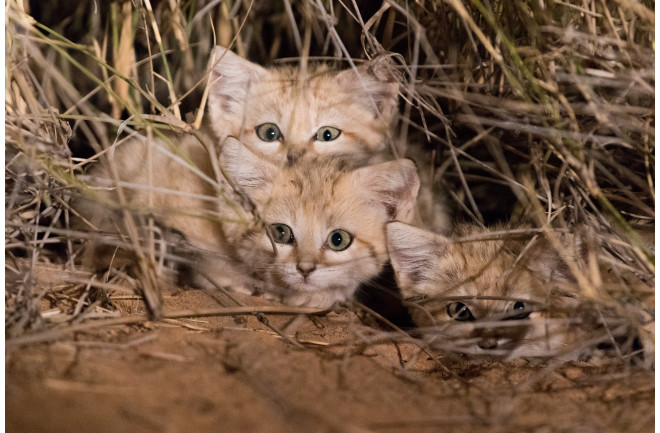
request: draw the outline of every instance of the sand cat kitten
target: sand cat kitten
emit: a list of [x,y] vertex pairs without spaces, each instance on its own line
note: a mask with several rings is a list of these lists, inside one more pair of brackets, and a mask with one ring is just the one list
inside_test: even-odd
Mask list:
[[[492,236],[488,240],[489,230],[466,224],[458,225],[450,238],[439,235],[398,222],[387,224],[388,248],[398,284],[415,323],[432,331],[427,334],[437,347],[464,353],[514,356],[546,356],[559,353],[564,349],[567,329],[564,324],[556,326],[549,321],[545,321],[538,311],[542,307],[547,311],[553,282],[566,281],[566,274],[558,257],[552,253],[548,245],[532,246],[517,260],[529,241]],[[482,240],[468,240],[476,237]]]
[[[410,222],[419,185],[416,169],[412,161],[403,159],[355,169],[347,168],[345,162],[338,158],[309,155],[291,166],[281,167],[254,153],[237,140],[229,138],[223,146],[219,164],[234,187],[241,192],[241,197],[212,182],[213,170],[207,154],[200,143],[183,140],[180,151],[194,163],[205,177],[195,172],[157,143],[150,149],[153,172],[150,179],[146,165],[149,144],[135,141],[117,150],[113,162],[121,168],[120,179],[130,208],[143,215],[151,215],[161,224],[181,232],[192,246],[198,261],[196,285],[209,285],[200,275],[207,275],[219,284],[250,293],[257,289],[290,304],[326,307],[349,298],[361,283],[377,275],[387,260],[383,224],[394,219]],[[121,228],[121,218],[90,202],[78,204],[78,209],[98,226],[109,231],[114,224]],[[249,205],[234,206],[247,198],[261,219],[256,222],[244,209]],[[93,173],[94,177],[105,177],[105,172],[99,170]],[[107,193],[106,198],[113,199],[113,193]]]
[[214,51],[210,81],[208,111],[210,124],[220,142],[227,136],[237,137],[251,149],[272,157],[275,161],[292,163],[306,153],[339,155],[358,165],[384,161],[383,153],[387,151],[391,124],[397,108],[398,82],[386,60],[382,58],[360,66],[355,70],[332,71],[325,64],[309,66],[305,74],[297,67],[265,68],[244,59],[218,45]]

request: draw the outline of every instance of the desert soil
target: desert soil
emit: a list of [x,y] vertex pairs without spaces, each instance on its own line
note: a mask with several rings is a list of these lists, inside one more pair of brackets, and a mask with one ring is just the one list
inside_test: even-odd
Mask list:
[[[428,353],[411,343],[374,342],[375,328],[347,309],[320,317],[263,315],[194,318],[100,328],[66,334],[50,342],[17,346],[8,345],[6,352],[6,431],[19,433],[40,432],[389,432],[651,432],[654,426],[654,373],[637,367],[595,366],[584,363],[557,364],[526,360],[504,363],[494,360],[472,359],[450,354]],[[166,311],[205,309],[218,304],[202,291],[182,290],[164,297]],[[140,311],[139,303],[126,302],[120,306],[124,313]],[[243,303],[267,303],[259,298],[243,297]]]

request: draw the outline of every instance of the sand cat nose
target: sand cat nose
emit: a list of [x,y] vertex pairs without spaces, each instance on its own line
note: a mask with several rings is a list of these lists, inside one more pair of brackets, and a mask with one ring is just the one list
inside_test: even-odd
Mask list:
[[496,338],[483,338],[478,342],[478,346],[482,349],[487,350],[491,350],[496,348],[498,344],[498,342]]
[[297,264],[297,269],[304,278],[308,277],[316,268],[316,264],[312,262],[301,262]]

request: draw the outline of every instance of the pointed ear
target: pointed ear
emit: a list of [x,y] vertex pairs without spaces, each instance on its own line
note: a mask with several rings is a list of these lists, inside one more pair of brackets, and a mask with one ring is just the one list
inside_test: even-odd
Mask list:
[[390,124],[397,110],[399,85],[400,80],[391,62],[386,57],[381,56],[365,64],[358,66],[357,70],[351,69],[340,72],[336,77],[340,88],[352,93],[362,100],[369,104],[369,108],[373,108],[374,117],[382,116],[386,124]]
[[248,95],[248,90],[251,83],[264,78],[268,73],[266,69],[239,56],[221,46],[216,46],[211,55],[211,75],[209,93],[209,111],[213,120],[223,116],[240,113]]
[[392,266],[394,270],[399,287],[403,290],[403,295],[407,297],[414,295],[409,290],[425,278],[429,271],[434,268],[434,262],[448,251],[449,243],[448,239],[440,235],[399,222],[391,222],[386,225],[386,234],[387,246]]
[[250,197],[256,192],[262,190],[272,183],[277,171],[277,167],[265,159],[258,156],[238,140],[232,137],[228,137],[223,144],[220,155],[220,166],[230,182],[240,190],[245,192]]
[[[524,257],[524,265],[542,279],[550,283],[572,283],[576,280],[572,275],[569,267],[567,261],[576,265],[581,261],[588,262],[589,258],[589,252],[586,243],[586,239],[579,235],[571,234],[562,234],[555,231],[555,235],[562,249],[561,253],[557,251],[550,240],[546,235],[539,236],[529,248]],[[592,250],[597,251],[597,248]]]
[[397,220],[407,222],[413,221],[416,200],[420,185],[417,169],[413,161],[406,159],[397,160],[359,168],[351,173],[353,185],[356,189],[364,193],[369,201],[382,204],[386,210],[389,221]]

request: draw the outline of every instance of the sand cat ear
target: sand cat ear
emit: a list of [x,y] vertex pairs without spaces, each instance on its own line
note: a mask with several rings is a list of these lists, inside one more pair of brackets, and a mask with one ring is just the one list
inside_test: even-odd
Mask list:
[[434,267],[438,257],[447,253],[449,243],[447,239],[440,235],[399,222],[391,222],[386,225],[386,240],[391,262],[400,288],[405,291],[425,279],[425,275]]
[[399,84],[400,80],[391,62],[385,57],[377,57],[377,58],[365,64],[358,66],[357,70],[351,69],[343,71],[335,77],[338,82],[339,88],[344,89],[349,92],[374,109],[374,117],[381,116],[386,124],[390,124],[397,110]]
[[231,114],[240,114],[246,102],[249,87],[252,82],[262,79],[267,73],[266,69],[239,56],[221,46],[216,46],[211,55],[211,75],[209,93],[209,109],[212,119]]
[[[587,240],[584,234],[570,234],[554,232],[557,243],[554,243],[548,238],[549,234],[543,234],[539,236],[534,240],[532,245],[528,246],[522,263],[539,277],[547,282],[564,284],[574,282],[576,278],[572,275],[568,262],[580,268],[580,262],[586,263],[589,259],[589,252],[587,246]],[[555,245],[561,248],[561,252],[555,249]]]
[[232,137],[228,137],[223,144],[220,155],[220,166],[232,184],[240,190],[251,196],[254,192],[262,190],[272,182],[277,172],[277,167],[265,159],[258,156],[238,140]]
[[382,204],[385,208],[390,222],[395,220],[410,222],[414,218],[415,205],[420,183],[415,163],[408,159],[399,159],[394,161],[363,167],[352,172],[351,177],[354,190],[361,191],[365,194],[368,201]]

